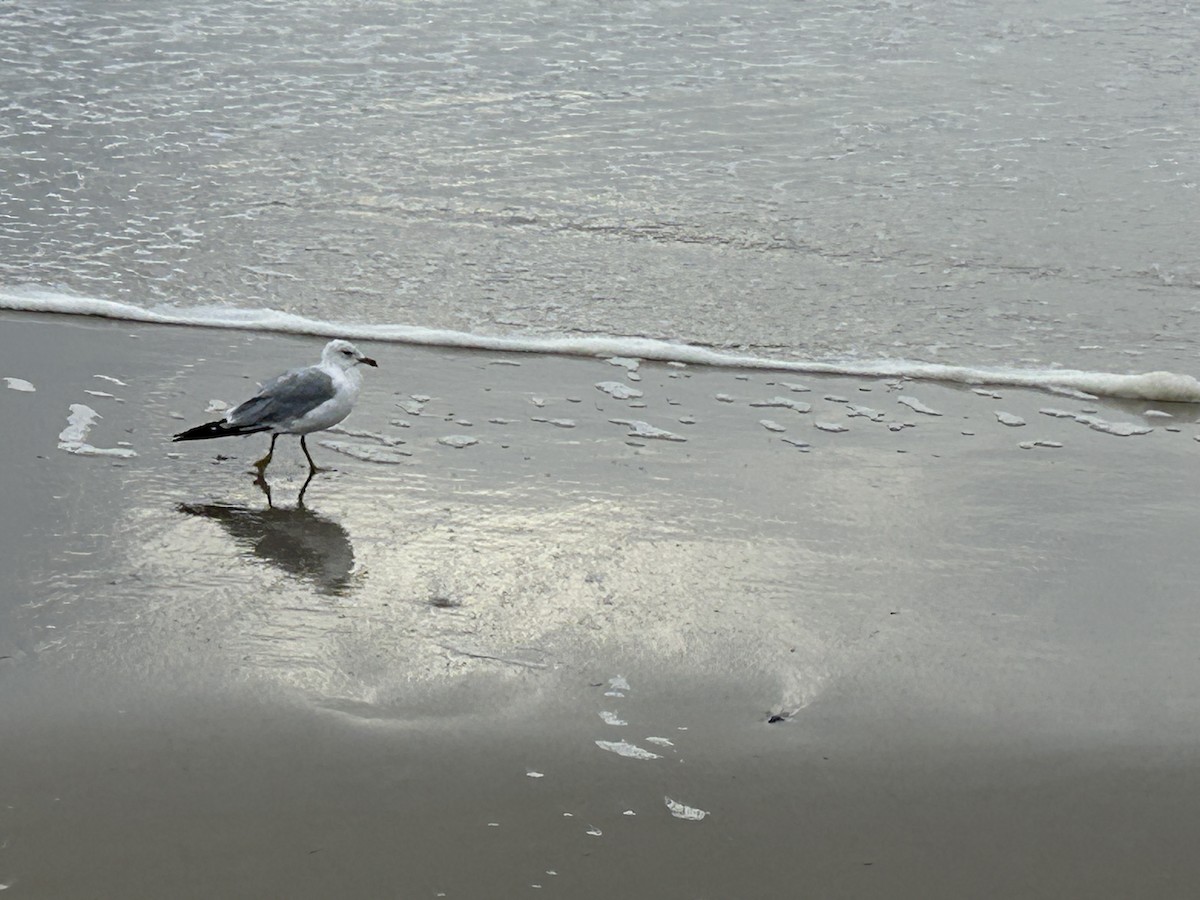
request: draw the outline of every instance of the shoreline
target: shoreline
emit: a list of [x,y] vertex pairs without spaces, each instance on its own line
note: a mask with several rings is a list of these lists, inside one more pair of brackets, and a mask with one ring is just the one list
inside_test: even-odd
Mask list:
[[42,289],[20,290],[0,286],[0,310],[29,315],[62,315],[152,325],[373,341],[410,346],[523,355],[527,354],[585,358],[629,357],[650,362],[679,363],[710,368],[860,378],[894,378],[962,385],[1036,389],[1078,400],[1109,398],[1200,404],[1200,381],[1193,376],[1162,370],[1122,373],[1048,367],[1030,369],[938,363],[908,359],[852,360],[795,360],[730,353],[709,347],[650,338],[601,336],[584,337],[487,335],[409,325],[326,322],[276,310],[214,307],[152,310],[114,301],[63,294]]

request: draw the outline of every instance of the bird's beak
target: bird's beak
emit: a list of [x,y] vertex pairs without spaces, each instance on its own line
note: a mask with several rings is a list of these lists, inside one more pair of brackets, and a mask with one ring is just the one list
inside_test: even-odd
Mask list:
[[365,357],[360,357],[359,362],[360,362],[373,367],[378,367],[377,363],[373,358]]

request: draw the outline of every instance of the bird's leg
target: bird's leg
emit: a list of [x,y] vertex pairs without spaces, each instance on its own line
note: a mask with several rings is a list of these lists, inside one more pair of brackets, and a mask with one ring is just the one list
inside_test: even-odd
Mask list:
[[301,447],[310,465],[310,476],[318,472],[327,470],[322,469],[316,465],[311,456],[307,447],[305,439],[305,435],[301,435],[300,438]]
[[258,471],[259,477],[262,478],[266,468],[272,458],[275,444],[278,434],[272,434],[270,445],[267,454],[253,464]]

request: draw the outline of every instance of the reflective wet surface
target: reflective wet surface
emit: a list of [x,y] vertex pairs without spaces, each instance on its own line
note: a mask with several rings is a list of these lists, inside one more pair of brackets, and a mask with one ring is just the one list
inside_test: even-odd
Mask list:
[[272,505],[270,487],[263,483],[266,508],[235,504],[179,504],[179,511],[216,522],[244,553],[275,567],[298,580],[311,583],[321,592],[335,595],[347,592],[354,564],[354,554],[348,533],[341,525],[303,506],[304,485],[293,508],[283,508]]
[[[12,472],[5,540],[25,563],[16,576],[26,594],[5,607],[7,642],[46,664],[175,666],[182,646],[218,644],[227,662],[302,690],[316,703],[365,702],[495,661],[498,669],[559,671],[599,657],[699,676],[736,658],[746,671],[785,672],[780,709],[802,708],[880,639],[924,642],[924,628],[947,629],[939,665],[1006,668],[1015,647],[1050,659],[1070,646],[1038,649],[1040,627],[1071,630],[1056,605],[1093,604],[1079,587],[1099,578],[1122,633],[1145,611],[1131,584],[1120,594],[1100,547],[1137,560],[1128,577],[1184,578],[1177,546],[1192,512],[1179,483],[1195,450],[1191,405],[1073,399],[1044,393],[851,378],[788,378],[691,367],[393,348],[349,421],[309,442],[324,471],[311,479],[295,439],[282,437],[266,483],[255,483],[252,467],[266,438],[239,438],[183,445],[166,442],[179,423],[246,392],[248,372],[281,368],[308,356],[313,340],[203,331],[203,353],[179,354],[197,332],[14,317],[5,320],[20,335],[7,358],[36,391],[4,390],[5,414],[25,424],[8,438]],[[74,443],[54,441],[84,399],[96,408]],[[996,616],[1030,634],[997,650],[986,635]],[[1084,683],[1111,664],[1081,650],[1069,667]],[[937,627],[900,615],[918,601]]]
[[[0,750],[0,795],[8,808],[0,880],[33,896],[60,896],[92,882],[128,897],[174,894],[205,872],[205,891],[243,885],[313,897],[398,883],[434,895],[477,896],[482,884],[595,898],[667,881],[686,896],[783,895],[800,879],[833,896],[956,896],[983,871],[1003,871],[983,896],[1057,896],[1067,881],[1114,898],[1153,878],[1188,875],[1191,808],[1198,669],[1190,555],[1196,425],[1192,406],[1087,400],[1028,391],[675,366],[384,346],[346,427],[309,441],[323,472],[312,479],[295,440],[281,437],[265,491],[251,467],[266,438],[172,445],[179,423],[244,394],[249,382],[314,356],[321,340],[4,315],[5,363],[26,386],[0,389],[5,471],[0,537],[10,569],[0,610],[0,709],[11,728]],[[1097,864],[1096,845],[1120,844]],[[96,414],[68,424],[82,404]],[[65,840],[77,864],[60,863]]]

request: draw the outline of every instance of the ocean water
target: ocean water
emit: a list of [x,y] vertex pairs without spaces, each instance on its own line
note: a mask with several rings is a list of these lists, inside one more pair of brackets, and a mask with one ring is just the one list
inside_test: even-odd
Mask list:
[[[1089,2],[619,2],[288,0],[172,3],[14,0],[0,14],[0,305],[406,340],[566,352],[616,352],[738,364],[760,362],[1041,385],[1048,369],[1071,369],[1084,378],[1048,377],[1083,391],[1194,400],[1200,289],[1193,222],[1200,179],[1200,30],[1196,10],[1164,0]],[[1094,377],[1166,370],[1179,375],[1164,389],[1107,388]]]
[[[427,896],[513,896],[544,885],[571,896],[644,896],[670,872],[676,895],[913,897],[1047,894],[1070,882],[1081,896],[1137,896],[1151,882],[1193,883],[1200,625],[1195,614],[1196,412],[1158,401],[1200,401],[1195,213],[1200,169],[1197,11],[1169,0],[746,0],[404,0],[6,0],[0,7],[0,308],[190,326],[195,347],[22,315],[0,314],[5,449],[0,556],[12,561],[0,599],[0,787],[16,839],[0,832],[0,885],[38,896],[135,896],[204,882],[212,895],[368,894],[391,882]],[[294,439],[281,440],[266,486],[246,471],[268,439],[173,445],[170,434],[220,414],[259,378],[313,357],[294,333],[488,351],[383,353],[348,427],[312,439],[317,462],[338,469],[312,480]]]

